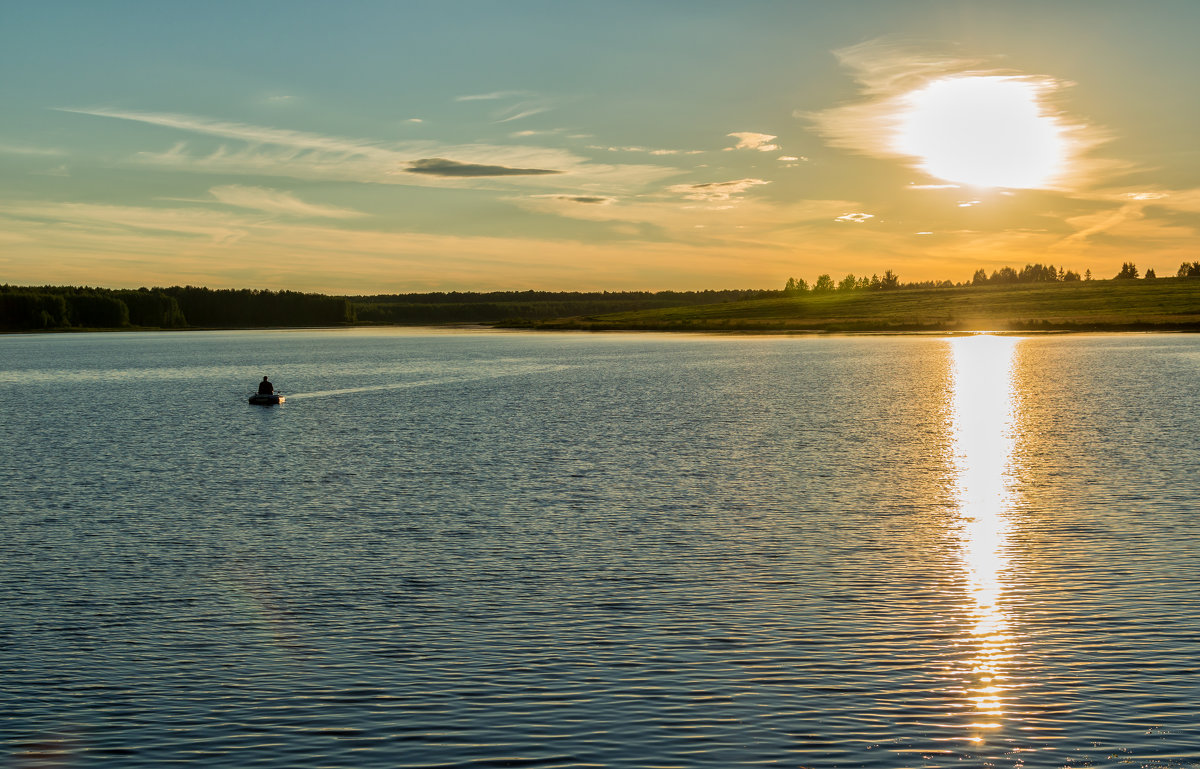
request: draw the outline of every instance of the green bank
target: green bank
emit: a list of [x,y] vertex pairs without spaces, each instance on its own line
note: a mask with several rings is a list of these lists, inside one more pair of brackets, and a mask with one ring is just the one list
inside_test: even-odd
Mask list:
[[1005,285],[978,285],[938,288],[904,288],[893,290],[806,291],[780,296],[697,306],[666,308],[505,324],[509,326],[541,329],[784,332],[928,332],[992,330],[1001,331],[1200,331],[1200,278],[1163,278],[1144,280],[1107,280]]

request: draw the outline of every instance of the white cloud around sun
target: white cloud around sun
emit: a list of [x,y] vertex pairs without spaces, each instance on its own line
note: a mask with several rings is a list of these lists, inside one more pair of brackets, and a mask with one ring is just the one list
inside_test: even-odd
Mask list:
[[937,182],[1000,188],[1079,190],[1098,183],[1113,164],[1088,155],[1108,138],[1103,131],[1068,113],[1061,105],[1068,82],[1047,76],[1025,74],[989,65],[982,59],[948,55],[933,55],[908,45],[876,40],[835,51],[840,62],[853,76],[861,89],[858,100],[817,112],[801,114],[831,146],[867,156],[899,160]]

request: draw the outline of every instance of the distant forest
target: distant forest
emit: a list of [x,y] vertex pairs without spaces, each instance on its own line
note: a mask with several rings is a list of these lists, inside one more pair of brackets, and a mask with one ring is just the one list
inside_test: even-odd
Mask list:
[[471,293],[458,292],[350,297],[359,323],[407,324],[491,322],[548,319],[581,315],[592,315],[719,303],[778,296],[781,292],[768,290],[709,290],[703,291],[619,292],[556,292],[538,291]]
[[180,287],[127,290],[81,287],[21,287],[2,285],[0,289],[0,330],[111,329],[134,327],[176,329],[193,327],[210,328],[247,328],[277,326],[326,326],[354,322],[353,307],[345,298],[303,293]]
[[[1005,266],[989,275],[981,268],[967,282],[933,281],[902,283],[894,271],[869,277],[848,275],[836,282],[829,274],[820,275],[812,286],[802,279],[790,278],[782,290],[728,290],[633,292],[446,292],[351,296],[334,296],[286,291],[184,287],[124,289],[60,286],[23,287],[0,284],[0,331],[145,328],[150,329],[303,327],[347,325],[407,325],[465,323],[507,323],[705,305],[795,295],[808,292],[945,288],[1002,284],[1091,281],[1091,270],[1082,275],[1050,265],[1032,264],[1020,270]],[[1200,277],[1200,261],[1181,264],[1175,277]],[[1142,278],[1135,264],[1126,262],[1114,279]],[[1155,279],[1155,271],[1147,269],[1143,279]]]
[[458,292],[340,297],[284,291],[180,287],[121,290],[87,287],[52,286],[28,287],[0,285],[0,331],[144,328],[233,328],[310,327],[354,324],[402,325],[540,320],[580,314],[599,314],[718,303],[780,295],[780,291],[744,290],[675,292],[548,292],[540,291],[469,293]]

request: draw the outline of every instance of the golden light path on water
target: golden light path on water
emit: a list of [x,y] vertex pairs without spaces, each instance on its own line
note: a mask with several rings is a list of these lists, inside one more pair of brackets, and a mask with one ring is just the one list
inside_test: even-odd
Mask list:
[[952,339],[953,396],[952,401],[953,468],[962,538],[961,555],[971,602],[973,655],[968,696],[976,709],[971,738],[980,743],[987,730],[1000,728],[1004,714],[1004,661],[1010,656],[1007,620],[1001,604],[1008,561],[1006,547],[1010,529],[1009,511],[1012,503],[1011,467],[1017,416],[1014,381],[1014,354],[1018,338],[989,335],[976,335]]

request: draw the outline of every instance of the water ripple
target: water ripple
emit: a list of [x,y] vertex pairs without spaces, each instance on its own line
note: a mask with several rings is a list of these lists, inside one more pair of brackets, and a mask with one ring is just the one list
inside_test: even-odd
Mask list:
[[[0,470],[0,686],[5,766],[150,767],[189,760],[206,766],[447,767],[1042,767],[1200,767],[1200,517],[1200,444],[1192,425],[1200,403],[1200,342],[1189,337],[1056,337],[981,341],[979,359],[938,338],[746,339],[582,336],[339,334],[0,337],[0,422],[7,432]],[[265,360],[281,388],[310,396],[280,409],[247,409],[232,376],[255,382]],[[51,410],[39,394],[50,379],[61,390]],[[970,403],[963,386],[1004,392]],[[153,382],[169,382],[170,397],[150,397]]]

